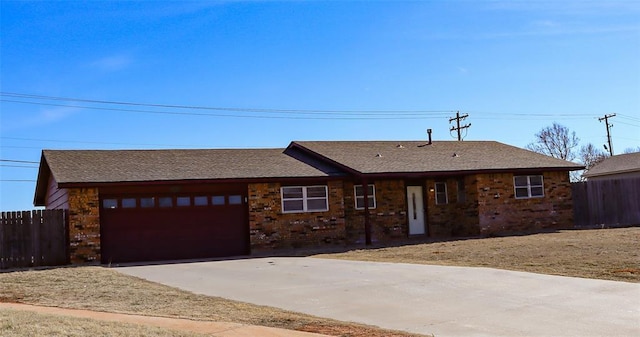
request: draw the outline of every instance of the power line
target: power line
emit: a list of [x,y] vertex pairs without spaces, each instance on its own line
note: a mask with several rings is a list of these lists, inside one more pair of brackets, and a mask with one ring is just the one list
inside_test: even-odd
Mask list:
[[36,182],[36,180],[29,180],[23,179],[25,180],[19,179],[0,179],[0,182]]
[[618,114],[618,117],[625,119],[632,120],[632,121],[636,121],[640,122],[640,118],[631,116],[628,116],[624,114]]
[[[550,117],[592,117],[596,116],[595,114],[575,113],[512,113],[510,112],[506,113],[502,112],[480,111],[472,111],[464,110],[471,113],[486,115],[490,115],[505,116],[505,115],[512,116],[527,116]],[[476,118],[478,117],[473,117]]]
[[25,168],[36,169],[39,167],[35,166],[28,166],[14,165],[10,165],[0,164],[0,167],[20,168]]
[[[217,117],[249,118],[268,119],[287,119],[310,120],[372,120],[425,119],[441,118],[442,116],[431,116],[419,113],[399,112],[395,113],[390,111],[386,115],[377,113],[342,113],[322,112],[300,112],[282,111],[277,113],[286,114],[292,114],[313,115],[322,116],[331,115],[334,117],[294,116],[254,115],[243,115],[233,114],[211,113],[183,112],[152,110],[130,109],[107,107],[84,106],[76,105],[20,101],[14,100],[0,99],[1,102],[6,102],[44,106],[51,106],[72,108],[113,111],[171,115],[189,115],[194,116]],[[431,114],[437,113],[436,112],[427,112]],[[246,110],[236,110],[239,111],[248,111]],[[444,114],[444,112],[437,112],[438,113]]]
[[[454,110],[379,110],[315,109],[291,109],[257,108],[223,107],[207,106],[148,103],[121,101],[101,100],[78,98],[40,95],[10,92],[0,92],[0,96],[23,99],[76,102],[114,105],[139,106],[161,108],[200,110],[229,111],[240,112],[270,112],[274,113],[319,114],[362,115],[378,115],[401,114],[418,115],[428,113],[433,113],[446,114],[454,112]],[[590,117],[594,114],[586,114],[530,113],[505,113],[486,111],[467,111],[474,113],[496,115],[532,116],[545,117]],[[45,105],[52,103],[30,102],[7,100],[2,100],[8,102]],[[626,118],[640,121],[640,119],[635,117],[619,114],[622,118]],[[53,105],[56,106],[62,106],[77,107],[67,105]],[[87,108],[83,106],[77,106],[81,108]]]
[[[230,111],[239,112],[283,113],[306,114],[319,114],[328,115],[326,114],[369,116],[394,114],[409,115],[419,115],[427,113],[451,113],[451,110],[335,110],[313,109],[284,109],[262,108],[215,107],[207,106],[196,106],[167,104],[147,103],[100,100],[37,95],[7,92],[0,92],[0,96],[22,99],[27,99],[46,100],[89,103],[113,105],[138,106],[146,107],[179,109],[198,110]],[[23,101],[3,100],[16,103],[29,103]],[[33,104],[41,104],[46,105],[46,103],[29,102]]]
[[4,162],[21,163],[38,164],[39,164],[39,162],[33,161],[18,160],[6,159],[0,159],[0,162]]
[[[8,137],[2,136],[0,139],[15,140],[27,141],[50,142],[66,143],[89,144],[117,145],[123,145],[146,146],[169,146],[174,147],[178,146],[183,147],[187,147],[198,146],[196,145],[191,145],[163,144],[141,143],[133,143],[111,142],[83,141],[67,140],[43,139],[30,138],[12,137]],[[40,149],[40,147],[31,147],[33,148]],[[12,147],[10,146],[1,146],[4,147]],[[30,146],[26,148],[31,148]]]
[[[455,110],[353,110],[301,109],[246,108],[166,104],[103,100],[52,96],[10,92],[0,92],[0,96],[14,99],[0,99],[0,101],[12,103],[85,109],[175,115],[184,115],[214,117],[250,118],[269,119],[295,119],[338,120],[413,119],[430,119],[443,117]],[[502,119],[533,119],[553,117],[560,119],[580,119],[588,117],[596,117],[592,114],[542,113],[507,113],[469,111],[480,114],[506,116]],[[201,110],[243,113],[266,113],[267,115],[254,115],[222,113],[203,113],[183,111],[128,109],[107,106],[109,105],[130,106],[184,110]],[[100,106],[49,103],[40,101],[74,102],[104,105]],[[485,116],[476,116],[476,119],[492,119]],[[624,117],[631,120],[640,121],[631,117]]]

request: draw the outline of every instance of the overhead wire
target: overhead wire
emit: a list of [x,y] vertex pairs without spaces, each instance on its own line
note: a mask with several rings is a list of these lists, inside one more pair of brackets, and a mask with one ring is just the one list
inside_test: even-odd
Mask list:
[[0,162],[4,162],[19,163],[39,164],[39,162],[35,161],[18,160],[8,159],[0,159]]
[[[249,108],[169,104],[146,103],[123,101],[101,100],[10,92],[0,92],[1,102],[82,109],[136,113],[214,117],[252,118],[261,119],[305,119],[328,120],[366,120],[433,119],[449,116],[455,110],[344,110]],[[566,120],[592,118],[597,118],[595,114],[575,113],[507,113],[484,111],[468,111],[476,114],[473,119],[493,119],[498,116],[502,119],[525,120],[539,120],[551,117]],[[90,144],[152,146],[177,146],[192,147],[195,145],[151,144],[106,142],[42,139],[11,137],[0,137],[4,139],[33,141]],[[640,122],[640,118],[618,113],[617,116],[627,121],[617,121],[617,123],[638,127],[634,122]],[[118,106],[145,107],[150,109],[135,109],[123,108]],[[18,146],[0,146],[6,148],[18,148]],[[52,103],[52,101],[65,103],[64,104]],[[465,137],[469,131],[465,130]],[[76,102],[70,104],[64,102]]]
[[[420,118],[436,118],[435,114],[444,115],[453,111],[447,110],[334,110],[312,109],[282,109],[260,108],[218,107],[146,103],[100,100],[36,95],[5,92],[0,92],[0,96],[7,97],[13,99],[2,99],[2,101],[14,103],[79,108],[89,109],[168,114],[225,117],[264,118],[299,119],[366,119],[403,118],[411,117],[411,119]],[[160,110],[127,109],[111,107],[105,107],[105,105],[135,106],[140,107],[186,110],[202,110],[235,112],[264,113],[268,115],[245,115],[231,114],[183,112]],[[75,102],[97,104],[103,106],[61,104],[41,102],[41,100]],[[284,115],[286,116],[274,116],[274,114]]]
[[14,165],[10,165],[0,164],[0,167],[20,168],[25,168],[36,169],[39,167],[35,166],[28,166]]
[[[122,145],[145,146],[154,146],[191,147],[195,145],[164,144],[150,143],[135,143],[113,142],[85,141],[67,140],[46,139],[32,138],[14,137],[0,136],[0,139],[12,140],[25,141],[48,142],[66,143],[89,144],[115,145]],[[2,145],[0,147],[12,147],[8,146]]]
[[[456,110],[445,110],[430,109],[420,110],[362,110],[310,109],[247,108],[210,106],[148,103],[91,99],[40,95],[10,92],[0,92],[0,96],[7,97],[12,99],[2,98],[0,101],[12,103],[99,110],[174,115],[189,115],[196,116],[250,118],[267,119],[415,119],[438,118],[446,116]],[[510,112],[506,113],[486,111],[465,111],[478,114],[474,119],[494,119],[490,116],[501,116],[501,119],[507,119],[522,120],[524,116],[528,119],[538,119],[551,117],[563,119],[574,119],[595,118],[596,114],[576,113],[524,113]],[[109,105],[175,109],[179,111],[135,109],[130,109],[111,107]],[[101,106],[87,105],[47,103],[43,101],[74,102],[100,105]],[[179,110],[196,110],[232,112],[237,114],[221,113],[207,113]],[[622,114],[617,114],[634,121],[640,121],[640,119]],[[259,114],[238,114],[236,113],[261,113]]]
[[[0,101],[7,102],[45,106],[50,106],[74,108],[95,110],[129,112],[171,115],[183,115],[213,117],[253,118],[258,119],[289,119],[312,120],[368,120],[427,119],[442,118],[442,116],[427,115],[418,113],[400,112],[395,113],[389,112],[385,115],[377,113],[359,113],[355,114],[351,113],[319,112],[294,112],[297,114],[306,115],[308,116],[286,116],[264,115],[244,115],[234,114],[212,113],[184,112],[157,110],[126,109],[122,108],[86,106],[66,104],[61,104],[34,102],[0,99]],[[290,114],[295,113],[290,111],[281,111],[280,114]],[[246,110],[236,110],[240,112]],[[329,118],[325,115],[331,115]]]

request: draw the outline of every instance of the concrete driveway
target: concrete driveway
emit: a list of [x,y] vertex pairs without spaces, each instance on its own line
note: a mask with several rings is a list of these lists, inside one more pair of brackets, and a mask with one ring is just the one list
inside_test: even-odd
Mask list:
[[544,275],[484,268],[453,267],[348,261],[311,258],[274,257],[249,259],[142,266],[120,267],[118,271],[189,291],[346,321],[351,321],[422,334],[433,334],[438,337],[451,336],[640,336],[640,284]]

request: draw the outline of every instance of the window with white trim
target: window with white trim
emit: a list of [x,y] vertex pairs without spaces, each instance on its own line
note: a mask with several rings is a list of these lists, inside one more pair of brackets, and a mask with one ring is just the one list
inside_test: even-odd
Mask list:
[[[355,205],[355,209],[364,209],[365,204],[364,197],[364,190],[362,185],[354,185]],[[376,209],[375,187],[373,184],[369,184],[367,192],[368,206],[369,209]]]
[[543,175],[527,175],[525,176],[514,176],[514,184],[515,198],[518,199],[531,198],[544,197]]
[[282,212],[285,213],[308,212],[317,212],[328,211],[328,190],[326,185],[322,185],[318,186],[293,186],[281,187]]
[[436,182],[435,185],[435,200],[437,205],[443,204],[447,204],[448,203],[447,190],[447,186],[445,182]]

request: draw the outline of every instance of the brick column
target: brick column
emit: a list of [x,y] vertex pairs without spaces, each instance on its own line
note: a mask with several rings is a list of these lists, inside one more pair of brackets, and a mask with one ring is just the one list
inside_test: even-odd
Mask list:
[[82,264],[87,263],[100,262],[100,225],[98,188],[78,188],[76,189],[69,189],[69,247],[70,260],[72,264]]

